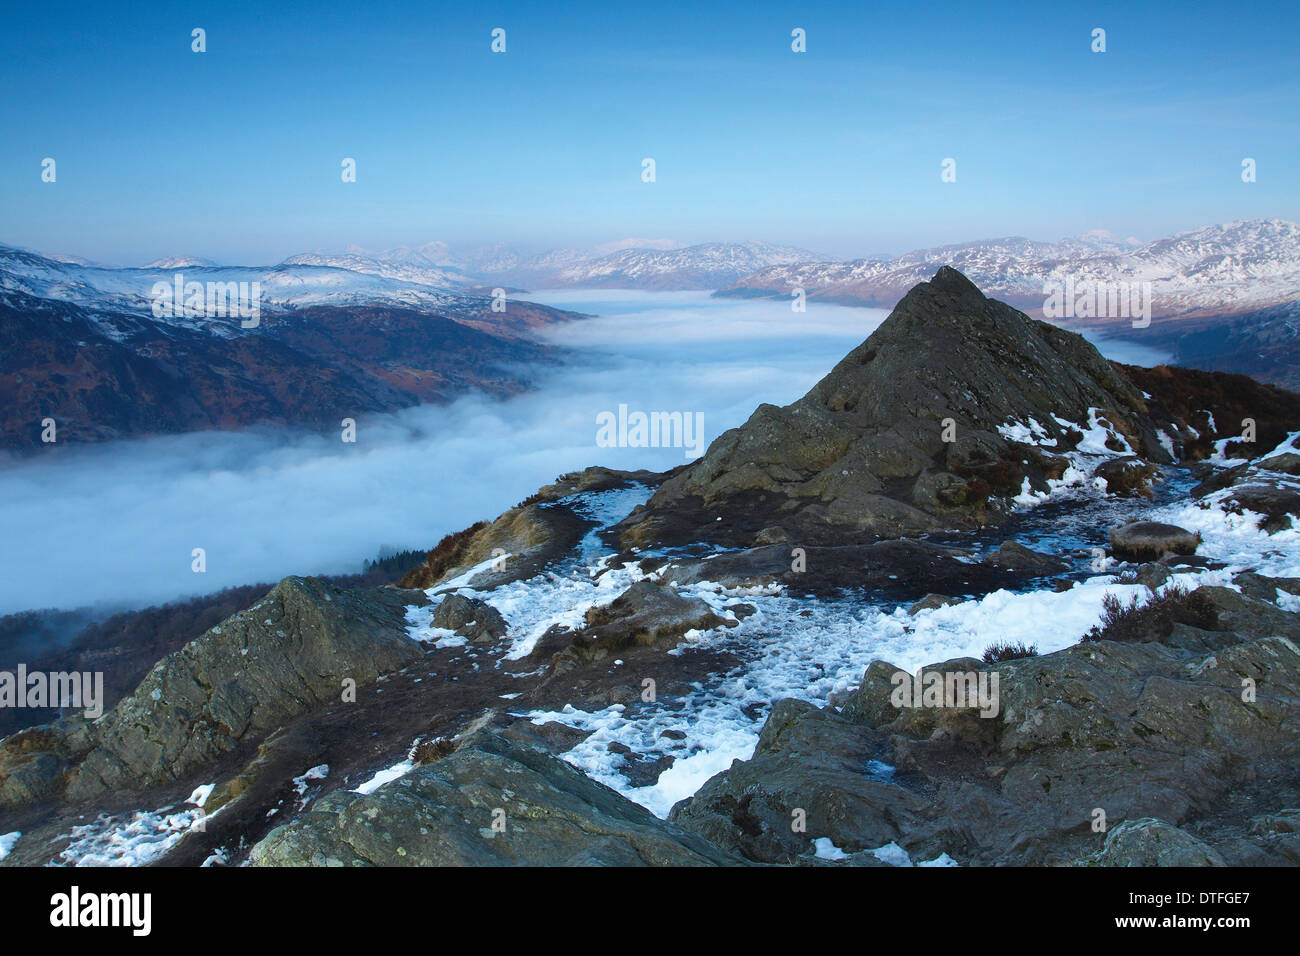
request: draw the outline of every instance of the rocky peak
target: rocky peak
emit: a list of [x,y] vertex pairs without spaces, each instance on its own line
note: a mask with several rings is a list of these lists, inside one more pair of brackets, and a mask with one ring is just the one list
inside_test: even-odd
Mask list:
[[1127,420],[1144,410],[1141,395],[1082,337],[1033,319],[1003,303],[987,298],[963,274],[945,265],[931,281],[914,286],[875,333],[851,352],[797,404],[818,405],[852,425],[897,429],[903,421],[934,422],[935,428],[918,430],[916,440],[929,448],[939,437],[938,422],[947,417],[987,430],[1030,416],[1049,419],[1053,413],[1071,421],[1086,422],[1088,409],[1099,406]]
[[[1168,463],[1140,392],[1086,340],[988,298],[959,271],[945,266],[929,281],[914,286],[880,327],[803,397],[785,408],[762,404],[744,425],[721,435],[698,462],[666,482],[644,511],[629,518],[627,542],[636,545],[699,533],[716,539],[718,520],[742,536],[774,524],[814,538],[829,531],[894,536],[959,524],[978,525],[998,516],[1001,499],[1021,493],[1025,479],[1036,489],[1062,474],[1067,461],[1010,439],[998,429],[1033,422],[1054,452],[1067,453],[1101,420],[1115,451],[1135,452],[1153,461]],[[681,527],[693,506],[712,515],[693,528]]]

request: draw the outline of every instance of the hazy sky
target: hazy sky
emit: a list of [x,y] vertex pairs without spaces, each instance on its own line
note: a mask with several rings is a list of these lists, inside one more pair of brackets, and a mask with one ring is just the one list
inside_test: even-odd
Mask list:
[[[1165,9],[1135,10],[1133,4],[709,4],[707,12],[672,3],[443,4],[413,3],[9,5],[0,42],[4,132],[0,139],[0,241],[127,265],[174,253],[261,264],[298,252],[443,240],[583,244],[630,236],[705,240],[760,238],[848,256],[1014,233],[1049,240],[1097,228],[1145,239],[1209,223],[1263,216],[1299,219],[1300,4],[1154,5]],[[1258,182],[1241,182],[1242,158],[1257,160]],[[206,29],[207,53],[190,52],[194,27]],[[340,182],[340,162],[357,161],[357,183]],[[507,30],[504,55],[489,50],[494,27]],[[956,159],[957,182],[940,182],[941,161]],[[806,29],[807,53],[790,51],[794,27]],[[57,160],[57,182],[40,181],[45,156]],[[640,181],[644,157],[657,161],[657,182]],[[1090,51],[1095,27],[1106,29],[1106,53]]]

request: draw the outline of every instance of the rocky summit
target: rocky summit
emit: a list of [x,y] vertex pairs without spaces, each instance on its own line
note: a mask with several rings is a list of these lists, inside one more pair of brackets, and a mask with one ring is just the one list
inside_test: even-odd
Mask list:
[[801,399],[786,407],[760,406],[743,426],[720,435],[700,460],[666,480],[646,506],[624,522],[623,539],[631,545],[710,539],[733,544],[794,537],[805,543],[846,542],[973,527],[1000,520],[1008,513],[1007,502],[1019,494],[1045,491],[1070,468],[1069,453],[1093,443],[1099,453],[1121,453],[1138,471],[1117,490],[1132,491],[1153,466],[1172,463],[1178,447],[1198,434],[1142,390],[1081,336],[1031,318],[1003,303],[987,298],[959,272],[945,267],[904,297],[883,324]]
[[395,586],[346,586],[295,576],[161,660],[101,718],[72,713],[0,740],[0,866],[93,863],[232,866],[545,865],[743,866],[1266,865],[1300,863],[1300,396],[1238,376],[1113,364],[1082,337],[1030,318],[945,267],[909,291],[882,325],[791,406],[763,405],[693,463],[663,474],[593,467],[562,477],[499,516],[443,538]]

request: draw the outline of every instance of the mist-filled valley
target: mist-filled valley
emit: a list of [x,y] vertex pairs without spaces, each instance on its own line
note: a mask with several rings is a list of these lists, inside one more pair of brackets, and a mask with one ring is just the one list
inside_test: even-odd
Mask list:
[[[0,536],[10,560],[0,581],[0,614],[43,608],[128,609],[300,573],[350,574],[384,551],[430,548],[441,536],[498,513],[565,472],[597,464],[623,469],[666,470],[689,461],[687,448],[598,447],[596,415],[619,409],[703,413],[703,450],[719,433],[743,422],[760,402],[786,404],[799,396],[882,321],[885,311],[820,305],[796,315],[785,302],[714,300],[704,293],[570,292],[531,297],[557,307],[596,315],[546,330],[545,340],[565,350],[561,367],[542,371],[532,392],[503,401],[471,393],[447,405],[427,405],[358,419],[355,443],[334,434],[256,427],[240,432],[202,432],[82,446],[48,446],[30,457],[9,457],[0,468]],[[206,571],[193,571],[195,548],[203,548]]]

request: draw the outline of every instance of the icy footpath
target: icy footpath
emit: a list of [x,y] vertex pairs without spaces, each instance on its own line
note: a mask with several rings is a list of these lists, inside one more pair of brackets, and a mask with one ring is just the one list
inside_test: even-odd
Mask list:
[[[834,694],[856,687],[868,663],[879,658],[909,670],[957,657],[978,657],[995,641],[1023,641],[1046,653],[1074,644],[1100,619],[1103,599],[1109,593],[1124,599],[1147,593],[1145,586],[1116,584],[1114,575],[1100,575],[1065,591],[994,592],[980,598],[909,615],[903,607],[880,608],[853,599],[817,601],[700,584],[680,589],[682,593],[703,598],[717,610],[740,599],[759,609],[735,627],[698,635],[671,653],[688,654],[699,648],[723,648],[738,654],[745,662],[725,674],[708,675],[687,698],[628,707],[620,704],[592,713],[571,708],[527,714],[537,724],[555,720],[591,734],[563,757],[576,767],[664,818],[675,802],[693,795],[708,778],[730,766],[732,761],[751,757],[768,710],[775,701],[789,696],[826,706]],[[671,756],[677,758],[652,787],[632,787],[624,775],[625,758],[609,745],[619,743],[647,759]]]
[[562,503],[597,523],[583,538],[575,555],[557,567],[527,580],[518,581],[479,591],[468,583],[499,559],[489,559],[430,590],[431,605],[407,610],[412,638],[445,647],[464,640],[430,623],[444,594],[452,592],[489,601],[509,622],[509,645],[500,659],[510,661],[527,658],[543,635],[553,626],[580,628],[588,609],[608,603],[646,574],[633,565],[619,569],[605,568],[610,556],[601,543],[600,533],[619,521],[650,498],[651,490],[639,484],[603,492],[584,492],[562,499]]
[[[766,714],[775,701],[789,696],[826,706],[835,694],[856,687],[868,663],[879,658],[909,670],[949,658],[978,657],[994,642],[1023,642],[1046,654],[1075,644],[1101,619],[1103,600],[1110,594],[1124,602],[1150,594],[1144,585],[1122,584],[1115,573],[1088,576],[1067,590],[1000,591],[911,615],[902,607],[868,604],[858,598],[819,600],[786,595],[780,588],[727,588],[708,582],[679,587],[680,594],[704,599],[720,616],[733,617],[726,607],[742,600],[757,609],[735,627],[691,634],[670,654],[687,655],[702,649],[727,651],[742,660],[733,670],[705,675],[686,696],[588,711],[572,707],[519,714],[538,724],[556,721],[589,734],[562,757],[572,765],[664,818],[676,802],[694,794],[708,778],[752,754]],[[640,579],[659,580],[661,571],[644,572],[633,564],[611,570],[598,533],[618,521],[649,496],[645,488],[575,495],[583,512],[599,522],[570,561],[530,579],[479,591],[467,584],[488,563],[438,587],[489,601],[511,624],[496,665],[526,657],[551,626],[581,627],[588,609],[608,603]],[[1251,569],[1273,576],[1300,576],[1300,530],[1263,533],[1257,515],[1228,513],[1221,506],[1227,491],[1198,502],[1181,501],[1151,509],[1145,516],[1202,533],[1201,556],[1228,566],[1223,570],[1183,569],[1174,574],[1164,588],[1230,584],[1234,574]],[[1113,504],[1089,481],[1055,490],[1095,510],[1097,534],[1102,535],[1113,517]],[[626,775],[628,750],[640,760],[674,759],[652,786],[633,786]],[[1095,420],[1075,463],[1080,474],[1105,453],[1107,430]],[[427,624],[435,607],[412,609],[412,637],[436,642],[448,636]],[[379,773],[361,789],[394,779],[411,768],[409,759]]]
[[[856,599],[812,600],[703,583],[681,588],[681,593],[704,599],[719,613],[739,599],[758,609],[736,627],[695,635],[671,653],[688,654],[699,648],[724,648],[740,656],[745,663],[724,674],[708,675],[687,698],[650,704],[616,705],[593,713],[572,708],[526,714],[535,724],[556,721],[591,734],[563,757],[573,765],[664,818],[675,802],[693,795],[710,776],[751,755],[768,708],[777,700],[789,696],[826,706],[834,694],[856,686],[868,663],[879,658],[909,670],[942,660],[981,656],[988,645],[1001,641],[1033,644],[1044,654],[1075,644],[1100,620],[1105,596],[1112,595],[1124,602],[1150,594],[1145,586],[1119,583],[1117,574],[1099,574],[1075,583],[1069,590],[997,591],[978,598],[909,615],[904,608],[867,605]],[[1230,566],[1222,570],[1189,569],[1175,573],[1162,589],[1213,584],[1231,586],[1232,574],[1251,568],[1274,575],[1300,576],[1300,530],[1268,535],[1258,529],[1258,516],[1226,514],[1214,500],[1205,508],[1180,503],[1156,510],[1150,517],[1202,531],[1202,555]],[[645,759],[677,758],[653,786],[633,787],[624,774],[623,746]],[[1099,505],[1107,506],[1098,489],[1089,489]],[[591,604],[585,601],[573,621]]]

